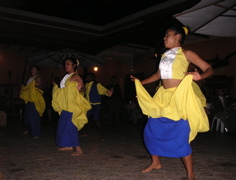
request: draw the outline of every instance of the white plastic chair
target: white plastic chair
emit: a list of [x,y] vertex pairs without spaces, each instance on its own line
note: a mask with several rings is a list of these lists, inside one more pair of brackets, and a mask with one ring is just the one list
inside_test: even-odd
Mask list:
[[211,130],[212,132],[215,122],[216,124],[216,131],[218,131],[219,130],[219,126],[220,126],[220,132],[223,133],[224,133],[224,128],[225,130],[224,125],[224,124],[221,119],[215,116],[214,116],[212,121]]

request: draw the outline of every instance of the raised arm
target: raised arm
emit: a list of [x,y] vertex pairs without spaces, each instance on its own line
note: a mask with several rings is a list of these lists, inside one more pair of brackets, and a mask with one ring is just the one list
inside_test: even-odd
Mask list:
[[193,75],[193,80],[197,81],[203,79],[207,78],[214,74],[213,67],[212,69],[211,65],[206,62],[202,59],[194,52],[189,50],[185,50],[184,53],[186,57],[190,64],[191,63],[192,63],[200,68],[203,72],[202,74],[198,74],[200,73],[196,70],[193,72],[188,72],[185,74],[189,74]]

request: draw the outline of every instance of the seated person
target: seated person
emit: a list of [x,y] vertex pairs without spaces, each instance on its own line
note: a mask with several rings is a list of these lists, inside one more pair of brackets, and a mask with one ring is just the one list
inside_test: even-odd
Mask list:
[[229,129],[228,128],[228,111],[230,103],[229,100],[225,94],[225,92],[223,88],[218,88],[216,89],[216,93],[217,94],[213,95],[211,102],[212,102],[213,112],[214,116],[215,116],[223,121],[225,128]]

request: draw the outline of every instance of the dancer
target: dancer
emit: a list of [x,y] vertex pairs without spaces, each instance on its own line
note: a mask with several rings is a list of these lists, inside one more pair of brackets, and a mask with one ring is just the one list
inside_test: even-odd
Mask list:
[[34,65],[30,68],[31,76],[27,82],[27,86],[22,85],[19,97],[24,100],[26,105],[25,104],[24,115],[24,121],[26,129],[27,130],[23,133],[24,135],[29,133],[35,140],[41,136],[41,129],[40,118],[43,114],[45,110],[46,107],[45,102],[43,96],[42,85],[42,81],[41,77],[39,73],[39,67]]
[[104,134],[102,126],[100,120],[100,116],[102,105],[102,95],[108,96],[110,97],[113,93],[113,88],[112,88],[109,90],[99,83],[98,84],[95,80],[95,76],[94,74],[90,72],[91,73],[87,73],[86,78],[86,83],[85,88],[86,86],[85,96],[89,103],[91,104],[92,108],[88,111],[87,116],[88,118],[93,117],[93,120],[97,127],[99,131],[100,135],[100,140],[105,140],[104,138]]
[[59,145],[59,150],[63,151],[66,150],[73,150],[75,147],[75,152],[72,153],[71,156],[77,156],[82,154],[83,152],[80,146],[79,137],[78,131],[88,122],[86,115],[87,112],[91,107],[87,100],[83,96],[81,93],[85,90],[83,82],[81,77],[76,73],[76,69],[78,64],[77,60],[74,58],[66,58],[64,62],[65,66],[65,70],[67,73],[61,81],[60,84],[60,89],[57,84],[53,82],[54,86],[53,87],[53,93],[52,106],[54,110],[60,114],[60,117],[58,123],[56,137],[56,143],[58,147]]
[[[208,119],[203,107],[206,105],[206,100],[199,87],[192,81],[198,81],[213,75],[213,68],[192,51],[181,48],[183,42],[188,31],[187,27],[182,27],[178,25],[173,25],[167,29],[164,39],[164,46],[168,49],[162,56],[157,72],[140,82],[137,78],[131,75],[131,80],[135,81],[138,101],[143,113],[149,116],[149,118],[144,130],[144,142],[152,158],[152,163],[146,168],[141,171],[144,173],[148,172],[154,169],[158,169],[162,168],[159,158],[161,156],[177,158],[181,157],[185,166],[188,180],[193,180],[194,176],[192,158],[192,150],[190,144],[190,142],[194,139],[198,132],[204,132],[209,130],[209,126]],[[161,85],[155,95],[152,98],[147,92],[142,85],[150,83],[158,80],[161,79]],[[191,63],[199,67],[204,72],[200,74],[196,69],[194,72],[187,72],[188,68]]]

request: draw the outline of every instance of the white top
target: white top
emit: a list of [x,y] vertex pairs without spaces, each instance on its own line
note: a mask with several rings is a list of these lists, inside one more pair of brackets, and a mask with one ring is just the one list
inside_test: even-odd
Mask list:
[[73,74],[75,73],[70,73],[72,74],[66,74],[63,78],[60,83],[60,88],[64,88],[65,87],[65,83],[68,78]]
[[33,76],[32,76],[28,79],[27,84],[27,85],[33,81],[36,76],[39,76],[37,75]]
[[171,79],[172,77],[172,66],[177,53],[180,47],[175,47],[177,48],[173,48],[165,52],[164,56],[161,60],[159,66],[161,77],[161,79]]

